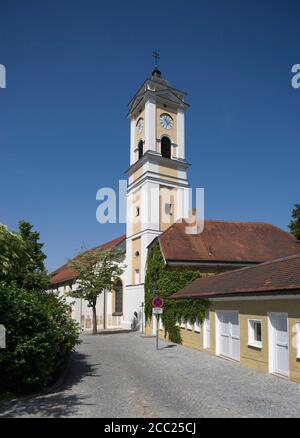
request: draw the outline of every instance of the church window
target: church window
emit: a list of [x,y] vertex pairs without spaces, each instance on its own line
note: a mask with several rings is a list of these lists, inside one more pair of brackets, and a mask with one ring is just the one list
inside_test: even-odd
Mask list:
[[123,311],[123,287],[121,281],[119,281],[116,286],[115,289],[115,313],[121,314]]
[[138,159],[141,159],[143,156],[143,142],[141,139],[138,144]]
[[194,323],[194,332],[199,333],[200,333],[201,329],[201,325],[198,317],[197,317]]
[[139,284],[140,282],[140,273],[139,269],[136,269],[135,272],[135,284]]
[[172,215],[173,213],[173,208],[172,204],[168,203],[166,203],[165,206],[165,214],[168,215]]
[[193,324],[192,324],[190,319],[188,319],[186,323],[186,329],[190,331],[194,330],[193,329]]
[[171,158],[171,139],[170,141],[169,137],[163,136],[161,140],[161,155],[166,158]]

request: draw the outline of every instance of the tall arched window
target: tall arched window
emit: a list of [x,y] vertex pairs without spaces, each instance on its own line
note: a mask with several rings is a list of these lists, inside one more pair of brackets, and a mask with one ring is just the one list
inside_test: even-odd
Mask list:
[[138,144],[138,159],[141,159],[143,155],[143,140],[140,140]]
[[161,154],[162,156],[167,158],[171,158],[171,141],[168,137],[164,136],[161,140]]
[[118,281],[118,282],[115,288],[115,314],[122,314],[123,312],[123,286],[121,281]]

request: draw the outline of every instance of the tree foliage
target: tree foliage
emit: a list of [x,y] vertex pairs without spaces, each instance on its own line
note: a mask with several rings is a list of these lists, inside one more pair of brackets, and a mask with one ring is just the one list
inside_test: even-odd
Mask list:
[[121,254],[115,251],[105,251],[98,249],[82,252],[74,259],[69,262],[68,264],[71,270],[76,274],[77,282],[77,288],[70,292],[71,297],[80,298],[88,301],[89,306],[92,307],[93,313],[93,334],[97,333],[96,309],[97,299],[100,294],[105,290],[111,290],[114,286],[122,273],[123,273],[124,267],[121,262]]
[[28,259],[25,268],[25,273],[23,276],[22,287],[32,290],[46,290],[49,285],[49,279],[44,263],[46,256],[42,251],[43,245],[39,240],[41,235],[36,231],[33,230],[33,225],[25,221],[20,221],[19,226],[19,234],[25,243],[26,251],[28,255]]
[[291,232],[296,239],[300,240],[300,204],[295,204],[293,209],[292,212],[292,218],[293,218],[290,222],[289,227]]
[[1,282],[0,287],[0,323],[6,327],[6,349],[0,349],[0,394],[7,392],[19,394],[43,389],[56,378],[66,366],[71,352],[78,342],[79,330],[78,326],[69,316],[70,308],[66,303],[53,295],[42,291],[40,294],[19,287],[14,283],[8,284]]
[[0,324],[6,328],[6,349],[0,349],[0,397],[6,392],[18,394],[41,389],[50,383],[66,366],[70,353],[78,341],[79,327],[70,317],[70,307],[64,302],[52,294],[45,292],[48,282],[47,274],[44,265],[45,256],[42,252],[42,245],[39,241],[39,235],[28,222],[20,222],[19,233],[13,233],[5,226],[0,224]]
[[25,243],[21,236],[8,230],[6,226],[0,223],[0,281],[7,281],[5,282],[15,281],[20,278],[23,274],[25,269],[25,264],[28,259],[29,261],[29,256],[27,252]]
[[181,343],[180,327],[176,325],[177,320],[181,318],[185,320],[189,319],[193,324],[197,318],[201,324],[203,320],[209,304],[206,301],[185,299],[179,300],[170,300],[169,296],[181,289],[187,284],[200,277],[199,271],[191,270],[178,269],[171,271],[166,270],[160,248],[157,242],[149,249],[147,260],[147,265],[145,283],[145,310],[146,318],[151,318],[152,312],[152,301],[155,295],[159,294],[164,300],[165,304],[162,318],[166,331],[169,335],[170,340],[174,342]]
[[43,244],[39,242],[39,232],[33,231],[33,227],[29,222],[21,221],[19,225],[19,233],[9,231],[5,225],[0,224],[0,281],[4,281],[7,283],[14,281],[18,286],[28,290],[46,290],[49,284],[49,279],[44,265],[45,255],[42,251]]

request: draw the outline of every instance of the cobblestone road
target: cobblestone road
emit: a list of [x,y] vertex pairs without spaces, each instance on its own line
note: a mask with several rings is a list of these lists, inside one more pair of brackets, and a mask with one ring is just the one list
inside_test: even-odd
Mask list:
[[160,351],[155,351],[155,339],[142,337],[134,333],[119,333],[115,334],[93,336],[87,335],[82,337],[83,341],[74,355],[72,366],[63,384],[54,392],[44,395],[11,402],[0,406],[0,416],[25,417],[194,417],[300,417],[300,385],[242,367],[238,364],[187,348],[162,342]]

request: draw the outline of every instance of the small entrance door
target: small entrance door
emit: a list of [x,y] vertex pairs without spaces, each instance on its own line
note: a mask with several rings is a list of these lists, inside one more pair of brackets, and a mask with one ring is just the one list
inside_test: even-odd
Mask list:
[[203,345],[204,349],[210,349],[210,318],[209,311],[207,311],[204,321],[204,326],[203,341]]
[[239,313],[236,311],[221,311],[217,313],[218,322],[217,335],[217,354],[239,361],[240,359],[240,354]]
[[269,364],[270,372],[285,376],[289,376],[289,360],[288,337],[288,319],[287,314],[271,313],[269,316]]

